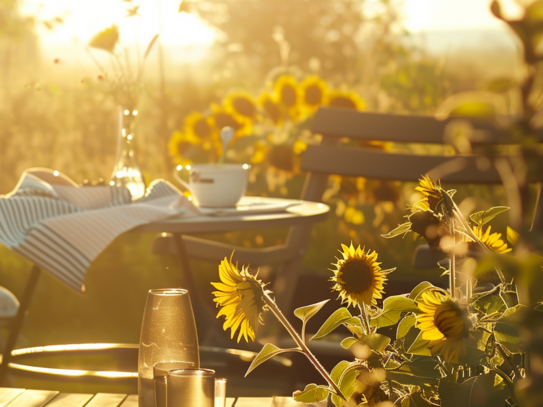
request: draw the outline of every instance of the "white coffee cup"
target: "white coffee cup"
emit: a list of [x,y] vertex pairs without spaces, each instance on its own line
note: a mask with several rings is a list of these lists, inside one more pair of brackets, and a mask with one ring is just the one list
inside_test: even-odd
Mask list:
[[183,186],[189,190],[197,202],[198,206],[205,207],[232,207],[236,205],[245,194],[247,188],[248,178],[248,171],[250,167],[246,164],[225,164],[221,165],[211,164],[196,164],[189,167],[189,183],[184,182],[176,173],[176,178]]

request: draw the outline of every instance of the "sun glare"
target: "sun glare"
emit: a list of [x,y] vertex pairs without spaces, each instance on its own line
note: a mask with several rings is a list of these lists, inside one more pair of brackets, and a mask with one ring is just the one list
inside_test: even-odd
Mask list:
[[[92,36],[101,30],[114,24],[118,24],[121,34],[121,42],[125,45],[131,45],[138,41],[144,47],[154,35],[160,32],[163,45],[210,45],[214,38],[214,32],[195,15],[177,12],[180,0],[142,0],[131,2],[127,2],[119,0],[96,0],[90,1],[74,0],[23,0],[21,10],[24,14],[37,16],[46,19],[60,16],[65,22],[50,31],[42,27],[39,32],[42,41],[47,44],[61,45],[71,43],[87,43]],[[130,10],[136,14],[132,17],[127,17]]]

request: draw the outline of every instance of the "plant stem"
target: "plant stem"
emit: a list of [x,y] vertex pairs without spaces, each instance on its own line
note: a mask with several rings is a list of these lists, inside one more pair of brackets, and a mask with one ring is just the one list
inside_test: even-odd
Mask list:
[[360,318],[362,322],[363,328],[365,332],[366,336],[367,335],[371,334],[371,326],[367,312],[366,308],[365,303],[359,303],[359,308],[361,313]]
[[456,267],[455,260],[455,252],[454,254],[456,242],[455,233],[455,222],[453,218],[450,221],[449,233],[450,232],[453,238],[453,249],[452,253],[449,257],[449,285],[450,291],[452,298],[456,298],[456,288],[455,271]]
[[269,307],[272,312],[285,328],[306,356],[317,370],[334,390],[337,395],[346,400],[344,395],[331,378],[329,374],[314,355],[283,314],[272,298],[263,290],[262,293],[262,297],[264,301]]

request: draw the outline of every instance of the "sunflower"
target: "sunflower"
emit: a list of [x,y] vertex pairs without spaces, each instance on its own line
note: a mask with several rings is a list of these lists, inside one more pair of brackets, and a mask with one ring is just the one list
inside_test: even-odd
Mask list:
[[298,82],[292,75],[285,74],[278,77],[274,84],[274,92],[280,105],[287,111],[291,118],[296,119],[299,113],[299,106],[301,98]]
[[314,75],[307,78],[300,84],[300,88],[302,97],[301,98],[302,104],[306,113],[310,114],[315,112],[320,105],[324,105],[326,103],[328,90],[326,82],[318,76]]
[[[474,234],[479,238],[479,240],[489,248],[498,253],[503,254],[510,252],[512,249],[507,246],[507,244],[501,238],[502,235],[499,233],[491,233],[491,226],[488,226],[483,235],[482,227],[474,226],[473,229]],[[474,246],[477,244],[474,242],[470,242],[468,246]]]
[[[248,343],[248,339],[255,340],[255,331],[259,324],[263,324],[263,313],[268,309],[262,297],[264,292],[264,284],[255,276],[250,273],[247,267],[242,267],[240,271],[231,261],[226,258],[220,263],[219,270],[219,275],[221,282],[215,283],[211,283],[218,291],[212,292],[215,296],[215,302],[222,307],[217,316],[218,319],[223,314],[226,318],[222,328],[226,331],[229,327],[231,330],[231,338],[233,338],[239,327],[239,333],[237,339],[238,343],[243,336]],[[267,295],[272,292],[266,290]]]
[[419,181],[419,185],[415,189],[421,193],[424,197],[413,206],[413,210],[421,209],[426,211],[429,210],[435,211],[437,205],[442,199],[441,187],[436,183],[433,182],[428,176],[424,175]]
[[430,211],[420,210],[416,210],[409,215],[408,219],[411,224],[411,231],[425,238],[431,248],[435,250],[440,250],[440,242],[442,237],[448,234],[448,230],[444,228],[441,223],[440,218]]
[[197,145],[201,143],[200,139],[191,134],[187,134],[177,130],[172,135],[169,140],[168,145],[168,149],[170,154],[174,159],[175,162],[182,165],[191,164],[191,160],[189,160],[183,157],[186,152],[193,146]]
[[226,111],[232,114],[232,115],[239,123],[247,123],[249,126],[257,117],[257,105],[252,95],[247,92],[241,91],[236,91],[231,93],[224,99],[223,103]]
[[441,355],[445,361],[453,363],[459,363],[466,353],[466,344],[465,340],[469,332],[468,322],[466,312],[448,295],[436,290],[429,290],[421,294],[417,301],[421,313],[417,315],[417,327],[421,330],[422,340],[429,340],[429,349],[433,355]]
[[359,246],[355,249],[351,242],[350,248],[342,244],[343,252],[340,251],[343,257],[334,264],[338,269],[333,270],[334,276],[329,280],[335,283],[332,290],[338,291],[342,301],[354,306],[358,304],[377,305],[377,299],[382,298],[383,288],[386,281],[386,274],[393,270],[381,270],[380,264],[377,260],[378,254],[369,250],[366,254]]
[[328,97],[328,101],[327,105],[334,107],[347,108],[359,110],[364,110],[366,106],[365,102],[356,92],[352,91],[346,91],[337,90],[333,91],[330,91]]
[[263,92],[258,98],[257,102],[258,104],[266,114],[266,115],[276,127],[282,125],[283,119],[280,107],[277,100],[274,96],[267,92]]
[[210,117],[203,116],[201,112],[194,111],[187,116],[184,121],[184,129],[187,136],[192,139],[196,138],[202,141],[211,137],[214,131],[213,126],[213,119]]
[[[243,123],[238,120],[231,112],[227,111],[224,107],[214,103],[211,106],[212,113],[212,117],[214,121],[215,128],[220,131],[224,127],[232,127],[235,131],[235,136],[246,135],[249,129],[248,128],[247,123]],[[220,143],[220,138],[217,138],[219,141]]]

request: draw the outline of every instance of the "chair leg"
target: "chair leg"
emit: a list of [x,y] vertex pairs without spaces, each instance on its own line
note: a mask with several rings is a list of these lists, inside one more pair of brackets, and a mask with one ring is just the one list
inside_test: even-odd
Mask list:
[[19,307],[17,314],[10,326],[9,335],[4,349],[2,353],[2,361],[0,365],[0,384],[5,383],[8,365],[11,359],[11,353],[14,348],[21,329],[38,281],[41,271],[36,265],[33,265],[31,273],[26,285]]
[[174,234],[173,236],[177,251],[181,264],[182,270],[185,276],[186,286],[190,296],[197,327],[199,339],[201,343],[208,333],[212,325],[209,323],[212,319],[212,314],[208,306],[202,301],[195,284],[188,256],[182,237],[178,234]]

